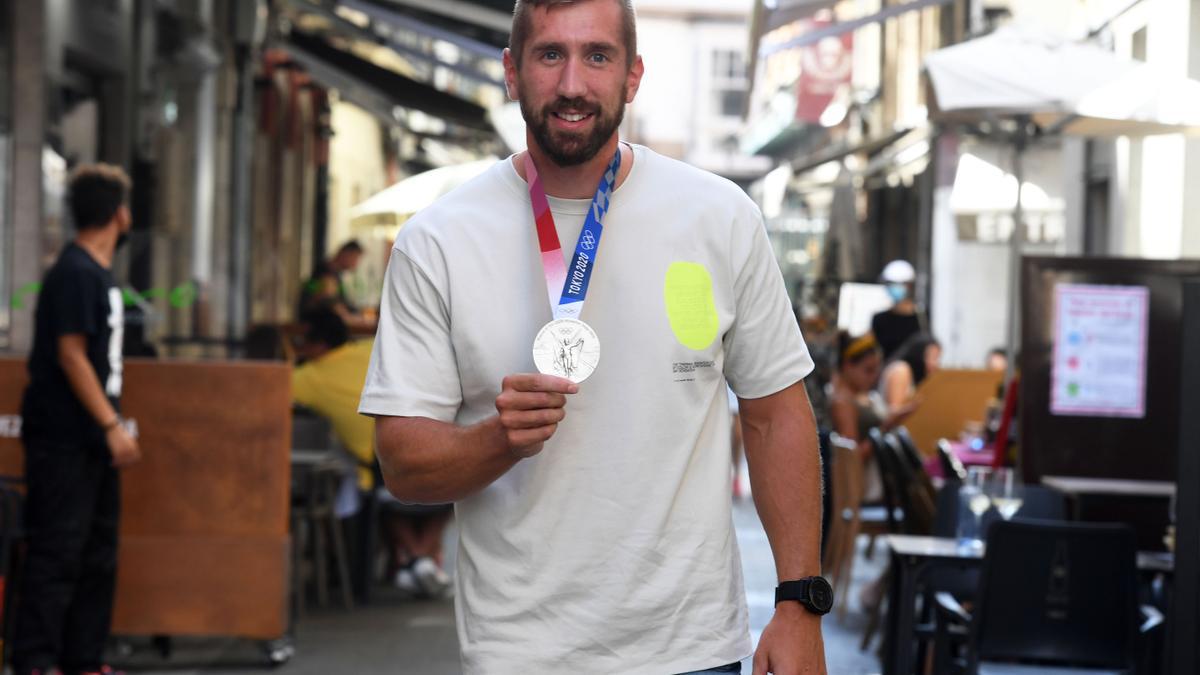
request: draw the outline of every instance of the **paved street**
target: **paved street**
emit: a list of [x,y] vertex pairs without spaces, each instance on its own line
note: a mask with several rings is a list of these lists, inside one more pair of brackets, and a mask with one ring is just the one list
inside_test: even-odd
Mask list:
[[[296,656],[277,672],[288,675],[320,675],[351,673],[418,673],[422,675],[456,675],[459,671],[452,602],[448,601],[430,602],[406,601],[386,594],[377,604],[349,612],[337,609],[310,612],[296,629]],[[137,642],[134,654],[122,663],[128,670],[158,675],[182,675],[193,673],[255,674],[268,668],[260,646],[243,641],[227,640],[177,641],[172,659],[164,662],[145,641]],[[735,505],[735,519],[743,558],[751,620],[755,641],[771,615],[775,578],[769,545],[749,497]],[[837,675],[868,675],[880,671],[875,655],[859,652],[858,645],[866,617],[852,610],[841,624],[832,615],[824,621],[829,673]],[[883,557],[881,550],[871,563],[856,562],[850,609],[857,610],[857,589],[878,575]],[[748,659],[743,672],[747,675],[751,672]]]

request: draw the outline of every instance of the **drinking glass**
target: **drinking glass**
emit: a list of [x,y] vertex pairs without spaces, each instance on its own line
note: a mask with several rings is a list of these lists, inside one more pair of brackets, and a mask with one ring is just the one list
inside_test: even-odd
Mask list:
[[993,472],[989,485],[988,491],[992,502],[1003,519],[1010,520],[1019,510],[1023,503],[1023,487],[1020,477],[1013,468],[1000,468]]
[[971,520],[965,523],[961,522],[967,515],[960,512],[959,546],[977,549],[982,549],[981,531],[982,517],[991,505],[991,499],[987,491],[988,477],[990,473],[989,467],[969,467],[966,479],[961,486],[959,494],[961,506],[971,513]]

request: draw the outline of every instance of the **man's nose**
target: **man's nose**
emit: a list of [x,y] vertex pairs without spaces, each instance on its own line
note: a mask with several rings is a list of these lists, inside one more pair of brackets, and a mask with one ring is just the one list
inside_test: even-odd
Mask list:
[[560,77],[558,82],[557,93],[561,98],[576,98],[583,97],[587,92],[586,78],[584,72],[585,66],[581,59],[569,58],[560,72]]

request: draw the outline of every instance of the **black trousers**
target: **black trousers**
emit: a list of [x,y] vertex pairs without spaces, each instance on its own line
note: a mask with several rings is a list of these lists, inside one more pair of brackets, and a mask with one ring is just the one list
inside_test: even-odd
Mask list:
[[25,510],[27,549],[20,587],[12,658],[17,674],[58,665],[65,675],[85,670],[96,670],[102,664],[104,646],[109,634],[115,582],[120,495],[118,474],[104,445],[55,442],[26,437],[25,446],[27,494]]

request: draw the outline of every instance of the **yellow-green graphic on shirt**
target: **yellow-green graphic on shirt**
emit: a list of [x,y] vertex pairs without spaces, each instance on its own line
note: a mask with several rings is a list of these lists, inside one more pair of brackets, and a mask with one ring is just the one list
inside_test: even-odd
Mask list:
[[712,278],[704,265],[690,262],[673,262],[667,272],[664,285],[664,295],[667,313],[672,330],[680,343],[692,350],[704,350],[717,338],[719,321],[713,295]]

